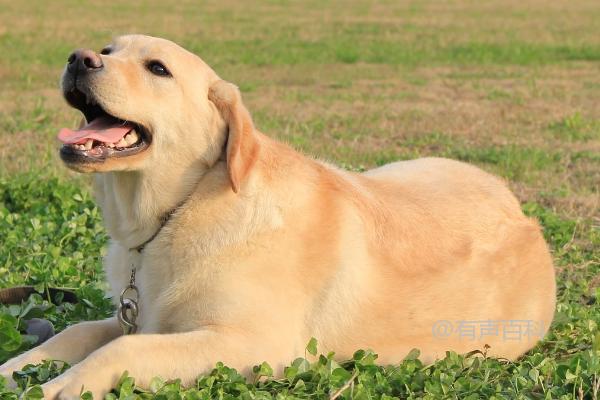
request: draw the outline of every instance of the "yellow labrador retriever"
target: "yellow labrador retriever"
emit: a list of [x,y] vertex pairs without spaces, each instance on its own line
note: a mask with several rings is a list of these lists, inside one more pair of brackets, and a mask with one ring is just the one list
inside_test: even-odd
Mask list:
[[343,359],[361,347],[376,350],[381,363],[399,363],[412,348],[419,348],[425,361],[435,360],[447,350],[465,352],[489,346],[488,354],[514,359],[529,349],[544,335],[553,317],[555,301],[554,267],[537,223],[523,215],[518,202],[502,181],[472,166],[447,159],[433,158],[396,162],[358,175],[307,157],[257,131],[236,87],[222,80],[203,60],[167,40],[137,35],[119,37],[99,53],[80,49],[70,56],[61,84],[67,102],[84,113],[86,126],[60,131],[61,157],[70,169],[95,173],[95,192],[111,239],[105,266],[111,290],[119,308],[117,318],[74,325],[44,344],[4,364],[0,371],[5,376],[26,364],[52,358],[75,364],[70,370],[43,386],[47,399],[77,399],[82,387],[100,396],[110,390],[125,369],[144,387],[154,375],[189,382],[221,361],[246,373],[264,359],[278,369],[300,354],[311,337],[318,338],[321,351],[333,351]]

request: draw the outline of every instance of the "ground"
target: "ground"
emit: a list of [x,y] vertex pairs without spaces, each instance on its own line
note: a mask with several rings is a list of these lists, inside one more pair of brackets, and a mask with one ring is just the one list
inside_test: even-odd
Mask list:
[[[98,288],[103,286],[99,264],[105,237],[98,212],[89,195],[89,178],[66,171],[58,158],[55,136],[60,127],[76,125],[80,116],[62,101],[57,83],[70,51],[81,46],[99,50],[115,35],[136,32],[168,37],[198,54],[224,78],[238,85],[259,129],[309,154],[353,168],[369,168],[395,160],[427,156],[444,156],[471,162],[506,179],[523,204],[525,212],[540,219],[554,254],[559,287],[557,313],[549,337],[517,364],[488,360],[477,371],[491,375],[492,393],[480,388],[460,391],[456,383],[465,378],[473,385],[473,358],[456,358],[462,369],[453,375],[445,363],[417,368],[426,375],[420,387],[391,391],[390,397],[434,396],[439,388],[444,396],[464,397],[478,392],[511,398],[513,392],[529,397],[598,398],[600,373],[600,106],[600,6],[592,0],[566,2],[510,1],[321,2],[317,1],[213,1],[205,3],[169,0],[140,4],[133,2],[12,2],[0,0],[0,265],[0,287],[20,284],[77,286],[88,302],[74,309],[45,309],[59,328],[81,318],[99,318],[111,311]],[[8,318],[25,310],[4,309],[5,321],[0,318],[0,337],[12,345],[0,344],[0,360],[25,348],[27,343],[14,344],[20,321]],[[405,375],[419,382],[413,370]]]

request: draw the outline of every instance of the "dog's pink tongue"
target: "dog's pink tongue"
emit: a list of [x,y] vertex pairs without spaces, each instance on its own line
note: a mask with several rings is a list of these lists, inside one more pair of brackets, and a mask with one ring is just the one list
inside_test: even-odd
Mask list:
[[73,130],[66,128],[61,129],[58,135],[59,140],[66,144],[76,144],[85,143],[89,139],[93,139],[107,143],[116,143],[135,127],[127,122],[122,122],[110,117],[100,117],[93,120],[92,122],[77,130]]

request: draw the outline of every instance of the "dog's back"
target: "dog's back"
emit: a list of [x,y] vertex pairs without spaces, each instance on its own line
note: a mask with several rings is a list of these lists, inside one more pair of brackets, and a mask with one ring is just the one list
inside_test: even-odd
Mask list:
[[[549,252],[536,222],[524,216],[516,199],[501,180],[471,165],[440,158],[427,158],[390,164],[349,178],[362,188],[367,198],[376,199],[377,206],[370,209],[374,214],[363,216],[371,264],[355,267],[370,269],[370,283],[360,295],[364,299],[354,314],[356,318],[352,328],[353,340],[359,338],[364,346],[379,344],[378,350],[387,362],[394,362],[401,353],[416,347],[421,349],[426,360],[441,357],[448,348],[464,352],[490,345],[490,354],[513,358],[528,350],[546,331],[553,317],[555,292],[554,271]],[[498,334],[464,338],[460,331],[446,337],[435,334],[436,324],[440,321],[449,321],[456,332],[460,323],[482,321],[499,324]],[[536,326],[536,336],[524,336],[516,343],[503,334],[504,325],[519,323]],[[348,247],[348,255],[357,250]],[[370,212],[364,208],[358,212]]]

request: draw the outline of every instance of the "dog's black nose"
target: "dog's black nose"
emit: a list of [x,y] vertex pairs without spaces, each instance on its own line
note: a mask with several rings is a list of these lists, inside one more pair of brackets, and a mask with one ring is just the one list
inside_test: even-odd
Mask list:
[[79,72],[77,73],[92,71],[97,71],[103,68],[102,60],[98,54],[91,50],[87,49],[79,49],[74,52],[69,56],[68,60],[67,71],[71,73]]

